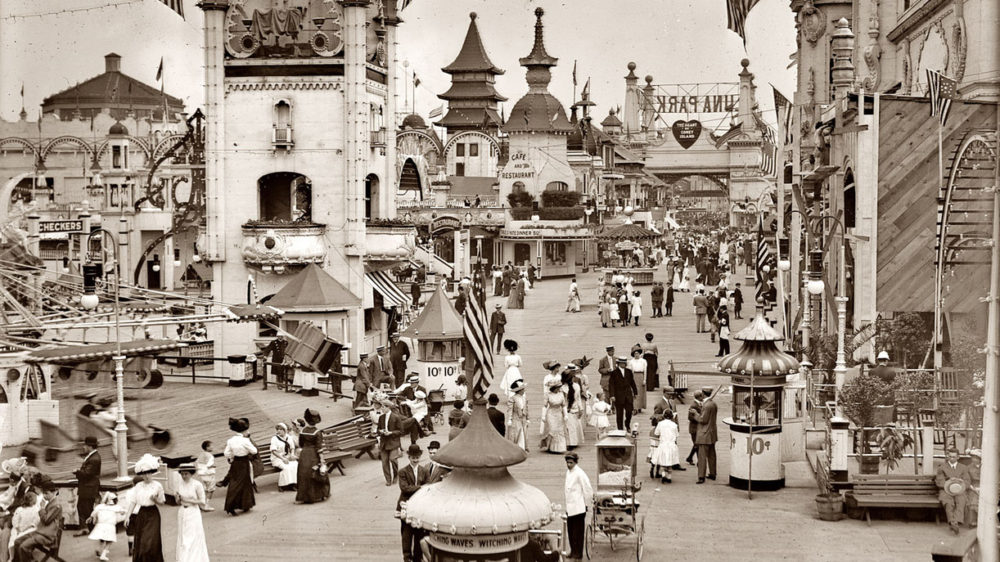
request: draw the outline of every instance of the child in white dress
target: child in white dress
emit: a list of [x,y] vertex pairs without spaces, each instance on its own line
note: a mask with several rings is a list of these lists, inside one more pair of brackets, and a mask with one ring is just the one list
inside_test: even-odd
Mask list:
[[100,542],[101,548],[98,558],[103,561],[109,560],[108,552],[112,543],[116,541],[117,531],[116,527],[119,517],[123,513],[122,508],[117,505],[117,496],[111,492],[106,492],[103,496],[100,504],[96,506],[87,522],[95,524],[88,538]]
[[598,432],[598,439],[603,438],[608,431],[610,425],[608,416],[611,411],[611,405],[605,401],[605,397],[603,393],[597,393],[597,399],[592,408],[593,413],[592,422]]
[[196,460],[196,476],[202,483],[205,490],[206,498],[206,502],[201,511],[207,512],[214,511],[214,508],[208,505],[208,501],[211,500],[214,491],[216,487],[216,467],[214,454],[212,452],[212,441],[204,441],[202,444],[202,451],[198,456]]

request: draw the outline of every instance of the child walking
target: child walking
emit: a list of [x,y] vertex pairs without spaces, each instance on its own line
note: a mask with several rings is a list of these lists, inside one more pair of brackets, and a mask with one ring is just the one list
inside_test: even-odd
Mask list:
[[596,402],[592,405],[593,419],[593,424],[598,432],[598,439],[603,438],[607,433],[610,425],[608,416],[611,411],[611,405],[605,401],[605,397],[603,393],[598,393]]
[[100,548],[97,552],[100,560],[105,561],[109,560],[108,552],[112,543],[116,542],[116,528],[120,515],[123,515],[123,510],[117,504],[117,496],[112,492],[106,492],[103,496],[100,504],[95,507],[88,521],[94,525],[93,529],[89,535],[90,540],[99,541]]
[[647,455],[647,460],[650,465],[650,478],[656,478],[660,473],[660,468],[657,462],[656,453],[658,449],[660,441],[657,429],[659,423],[663,418],[658,414],[654,414],[650,419],[652,428],[649,433],[649,449]]
[[215,458],[212,452],[212,442],[206,440],[201,445],[202,451],[198,456],[196,460],[196,476],[202,483],[205,490],[206,500],[204,505],[202,511],[210,512],[215,510],[207,504],[211,499],[216,486],[216,473]]

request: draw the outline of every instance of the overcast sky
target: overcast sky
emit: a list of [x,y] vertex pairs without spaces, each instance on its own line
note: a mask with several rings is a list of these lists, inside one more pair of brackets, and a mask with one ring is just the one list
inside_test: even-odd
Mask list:
[[[635,61],[640,79],[651,73],[655,84],[738,81],[741,57],[749,57],[758,88],[758,100],[763,109],[773,108],[770,82],[790,98],[794,90],[794,69],[785,69],[795,48],[794,20],[786,0],[761,0],[747,19],[747,52],[738,36],[726,28],[726,0],[416,0],[401,14],[404,21],[399,31],[401,76],[415,72],[422,82],[416,93],[416,110],[424,115],[442,103],[435,96],[449,88],[449,76],[439,71],[456,57],[464,38],[471,10],[476,12],[483,42],[494,64],[507,71],[496,84],[509,109],[527,89],[523,69],[516,60],[531,52],[535,7],[544,7],[546,51],[559,59],[550,89],[567,107],[572,103],[572,67],[577,60],[578,94],[588,76],[592,79],[591,99],[598,103],[597,116],[606,115],[608,108],[623,104],[626,63]],[[112,51],[122,55],[122,71],[153,86],[160,58],[164,58],[166,91],[183,99],[190,111],[203,100],[202,14],[193,0],[185,0],[185,21],[156,0],[0,0],[0,117],[15,120],[21,108],[20,88],[24,84],[24,104],[32,120],[43,98],[104,72],[104,55]],[[766,119],[774,123],[773,111]]]

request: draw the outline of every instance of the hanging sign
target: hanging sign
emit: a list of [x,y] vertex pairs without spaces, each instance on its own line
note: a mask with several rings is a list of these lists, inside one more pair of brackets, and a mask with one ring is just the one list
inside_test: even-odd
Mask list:
[[693,120],[683,121],[678,119],[672,126],[672,131],[674,136],[678,143],[685,149],[690,148],[698,139],[702,130],[702,125],[699,121]]

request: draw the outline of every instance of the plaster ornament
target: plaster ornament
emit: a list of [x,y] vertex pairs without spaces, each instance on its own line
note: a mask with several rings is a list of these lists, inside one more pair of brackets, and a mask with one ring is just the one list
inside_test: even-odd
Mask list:
[[961,82],[963,78],[966,67],[966,60],[968,48],[968,44],[966,24],[964,18],[964,4],[963,0],[957,0],[954,2],[955,22],[952,27],[952,41],[957,59],[957,62],[953,71],[953,77],[956,81]]
[[868,37],[869,35],[869,45],[863,50],[863,56],[868,72],[862,83],[863,90],[871,92],[877,91],[881,76],[881,47],[879,46],[878,39],[880,32],[880,24],[878,16],[879,2],[876,1],[872,14],[869,20]]
[[807,0],[805,4],[799,13],[802,33],[810,44],[815,46],[824,33],[826,25],[821,11],[815,7],[813,0]]
[[912,65],[910,55],[910,40],[905,38],[901,42],[900,47],[902,63],[903,67],[902,92],[903,95],[908,95],[911,93],[912,79]]
[[913,83],[918,86],[917,92],[923,93],[927,92],[926,77],[926,70],[932,70],[948,74],[949,54],[949,49],[943,24],[939,21],[931,25],[924,34],[923,40],[918,51],[918,56]]

